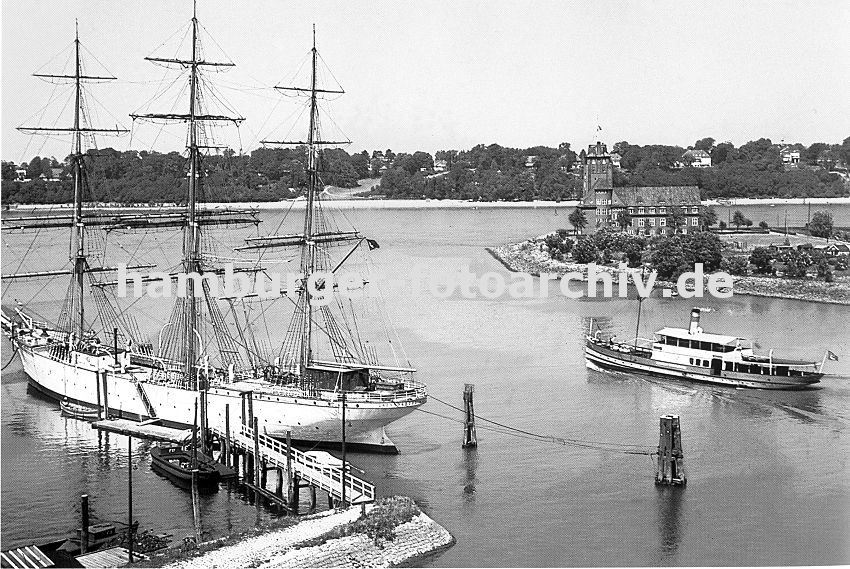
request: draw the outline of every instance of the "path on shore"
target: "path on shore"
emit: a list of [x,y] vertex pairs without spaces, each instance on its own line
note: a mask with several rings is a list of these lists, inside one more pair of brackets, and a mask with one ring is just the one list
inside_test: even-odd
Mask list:
[[361,512],[360,506],[354,506],[342,511],[328,511],[304,519],[297,524],[279,531],[275,531],[246,539],[232,545],[228,545],[186,560],[182,560],[165,566],[169,569],[195,569],[245,567],[256,567],[304,542],[319,537],[337,527],[358,519]]

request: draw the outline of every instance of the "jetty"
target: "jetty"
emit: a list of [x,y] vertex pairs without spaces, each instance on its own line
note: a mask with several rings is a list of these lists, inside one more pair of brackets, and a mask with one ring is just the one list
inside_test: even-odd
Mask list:
[[[329,506],[340,505],[356,505],[374,502],[376,497],[374,485],[350,472],[363,472],[346,462],[323,460],[321,455],[304,452],[292,446],[291,441],[282,442],[260,432],[256,427],[259,421],[253,416],[254,425],[242,424],[231,426],[228,420],[224,429],[208,428],[201,438],[204,442],[202,452],[213,457],[225,472],[235,472],[244,485],[261,498],[292,513],[298,513],[300,490],[306,487],[310,493],[310,510],[316,506],[316,491],[321,490],[327,494]],[[92,423],[92,428],[121,435],[163,442],[186,444],[192,439],[192,429],[180,429],[163,426],[155,419],[140,422],[124,419],[106,419]],[[267,488],[268,472],[277,473],[274,489]]]

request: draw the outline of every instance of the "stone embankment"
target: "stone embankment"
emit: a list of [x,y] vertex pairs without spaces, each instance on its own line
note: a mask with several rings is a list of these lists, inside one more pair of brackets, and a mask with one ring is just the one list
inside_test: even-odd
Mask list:
[[[828,283],[821,280],[774,277],[744,276],[733,276],[733,294],[741,294],[835,304],[850,305],[850,277],[844,276],[836,277],[834,282]],[[510,244],[492,248],[486,248],[488,252],[510,271],[527,273],[536,276],[545,273],[561,276],[569,272],[583,272],[587,270],[587,265],[583,264],[553,260],[539,240],[528,240],[520,243]],[[675,283],[656,281],[655,287],[674,287]],[[618,268],[599,266],[599,270],[614,273],[618,272]],[[630,272],[639,273],[638,269],[626,269]]]
[[292,550],[275,557],[258,567],[265,569],[274,569],[310,567],[330,568],[335,567],[393,567],[409,563],[452,545],[454,540],[450,533],[422,512],[410,521],[395,527],[395,538],[391,541],[381,541],[377,546],[373,539],[363,534],[333,539],[321,545]]
[[[353,506],[341,511],[329,511],[306,517],[293,526],[244,539],[239,542],[165,565],[169,569],[198,569],[243,567],[247,568],[354,567],[390,567],[409,563],[421,557],[441,550],[453,544],[454,540],[450,533],[423,513],[396,527],[393,541],[379,540],[380,545],[375,545],[373,539],[363,534],[358,534],[325,541],[319,545],[310,545],[321,541],[335,529],[355,521],[362,515],[361,506]],[[367,506],[367,513],[373,506]]]

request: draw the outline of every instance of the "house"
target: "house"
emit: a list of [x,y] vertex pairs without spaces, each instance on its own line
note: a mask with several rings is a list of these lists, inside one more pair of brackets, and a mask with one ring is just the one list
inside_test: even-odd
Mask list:
[[439,159],[434,161],[434,172],[437,173],[446,172],[448,168],[448,164],[446,160],[441,160]]
[[834,257],[846,254],[850,254],[850,246],[846,243],[832,243],[824,246],[824,252],[827,256]]
[[711,167],[712,163],[710,154],[704,150],[689,149],[682,156],[682,162],[686,165],[696,168],[704,168]]
[[789,146],[784,146],[780,151],[780,155],[783,164],[788,165],[795,165],[799,163],[800,159],[800,151]]
[[526,157],[525,165],[524,163],[525,168],[533,168],[534,166],[537,161],[537,156],[535,155],[530,155]]
[[[584,167],[584,193],[579,208],[585,211],[588,223],[587,230],[592,233],[604,227],[624,229],[629,233],[639,235],[658,235],[671,232],[690,233],[699,230],[701,209],[700,192],[697,186],[613,187],[613,164],[605,144],[598,142],[587,149]],[[675,228],[668,225],[669,216],[675,211],[681,212],[681,225]]]
[[15,181],[25,182],[30,180],[27,176],[27,172],[26,168],[16,168],[15,171]]
[[621,160],[622,158],[620,154],[616,152],[612,152],[610,156],[611,157],[611,161],[614,168],[620,169],[621,167]]

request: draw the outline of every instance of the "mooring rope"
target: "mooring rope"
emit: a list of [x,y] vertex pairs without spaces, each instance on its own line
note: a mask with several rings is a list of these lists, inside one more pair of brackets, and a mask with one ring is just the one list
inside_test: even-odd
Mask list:
[[15,357],[19,349],[17,344],[14,344],[14,346],[13,351],[10,358],[8,362],[0,368],[0,372],[4,370],[11,364]]
[[[475,418],[499,427],[499,429],[484,426],[483,429],[528,439],[557,444],[610,452],[617,452],[623,454],[652,456],[658,453],[651,445],[644,445],[575,439],[531,432],[474,414]],[[458,411],[465,412],[465,410],[429,394],[429,398]],[[454,421],[464,423],[465,421],[437,414],[420,408],[417,411]]]

